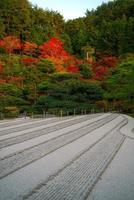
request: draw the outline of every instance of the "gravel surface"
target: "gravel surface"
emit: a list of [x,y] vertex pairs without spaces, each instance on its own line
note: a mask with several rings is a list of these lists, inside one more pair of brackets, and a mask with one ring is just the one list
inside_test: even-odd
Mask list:
[[7,135],[6,136],[6,137],[4,136],[3,136],[3,140],[5,138],[11,137],[11,135],[8,135],[6,134],[13,133],[20,131],[24,131],[26,129],[30,129],[36,127],[43,126],[41,125],[46,125],[52,123],[64,120],[64,118],[61,120],[61,118],[49,118],[51,119],[47,118],[49,119],[44,119],[43,121],[43,119],[36,121],[38,120],[27,122],[25,122],[20,124],[20,121],[18,125],[16,123],[15,125],[10,127],[10,130],[9,127],[3,127],[2,129],[0,125],[0,136],[4,135]]
[[134,125],[133,120],[125,115],[113,114],[107,113],[109,114],[99,114],[60,118],[38,119],[25,119],[8,120],[0,122],[0,200],[56,200],[134,200],[134,194],[132,193],[134,186],[134,160],[133,156],[134,146],[133,133]]
[[[91,120],[87,121],[87,124],[84,122],[82,123],[81,121],[80,125],[83,124],[82,126],[81,129],[77,124],[77,130],[76,128],[76,124],[74,125],[76,130],[72,130],[73,128],[71,127],[71,131],[66,130],[68,131],[67,132],[64,130],[61,131],[62,135],[55,137],[55,136],[51,139],[50,139],[43,143],[42,142],[38,145],[32,146],[32,148],[25,149],[24,151],[18,152],[5,158],[1,159],[0,166],[0,178],[1,178],[22,167],[34,161],[39,159],[44,156],[59,148],[64,146],[65,145],[70,143],[96,129],[104,125],[115,118],[115,116],[110,116],[108,117],[100,120],[100,119],[89,125],[88,124],[89,124]],[[83,126],[85,123],[87,125]],[[54,136],[54,131],[53,134]]]
[[134,140],[128,139],[126,139],[119,152],[115,158],[112,162],[109,167],[101,177],[100,179],[89,196],[87,200],[134,200],[134,155],[133,157],[134,151]]
[[56,131],[74,124],[80,123],[87,120],[91,118],[91,116],[80,117],[78,116],[79,117],[68,119],[69,118],[65,119],[64,118],[58,121],[59,122],[54,122],[50,124],[44,125],[29,129],[27,129],[23,131],[16,132],[8,135],[2,136],[0,138],[0,148],[1,148],[15,144],[20,143],[29,139],[41,136],[41,135],[48,134],[50,132]]
[[[76,124],[66,127],[62,129],[51,132],[49,132],[40,136],[40,134],[38,137],[32,138],[20,143],[5,147],[6,148],[1,149],[0,154],[0,159],[4,158],[2,157],[7,157],[8,155],[13,154],[16,152],[25,150],[26,149],[34,146],[49,140],[57,136],[59,136],[70,131],[72,131],[88,125],[91,123],[95,122],[97,120],[104,118],[104,116],[97,116],[94,118],[90,119],[83,121],[85,122],[77,123],[77,127]],[[50,124],[49,126],[51,126]]]
[[118,133],[118,130],[113,130],[101,141],[96,144],[92,149],[90,149],[80,156],[79,158],[72,162],[72,164],[67,167],[50,181],[46,183],[45,183],[41,185],[46,185],[41,187],[41,189],[35,189],[35,193],[28,198],[30,200],[34,199],[38,200],[43,199],[48,200],[53,199],[57,200],[64,199],[70,200],[74,199],[84,200],[87,196],[92,187],[109,162],[120,147],[124,140],[124,137]]

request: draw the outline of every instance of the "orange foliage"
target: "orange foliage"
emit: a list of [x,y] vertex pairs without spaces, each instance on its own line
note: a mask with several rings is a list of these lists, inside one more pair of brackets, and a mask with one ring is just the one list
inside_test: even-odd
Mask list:
[[78,70],[74,69],[76,67],[71,67],[71,66],[76,64],[74,57],[70,56],[69,53],[68,53],[63,49],[63,45],[62,41],[58,40],[60,39],[55,38],[51,38],[50,40],[39,47],[41,54],[41,58],[46,58],[52,61],[55,65],[57,71],[59,72],[64,71],[68,71],[70,70],[71,72],[75,72]]
[[5,79],[0,79],[0,84],[3,84],[7,82]]
[[13,53],[14,50],[20,50],[21,48],[21,44],[20,39],[19,39],[14,36],[8,36],[6,37],[1,40],[0,41],[0,47],[2,47],[6,52],[7,53]]
[[24,64],[28,66],[38,63],[39,60],[37,58],[33,58],[27,57],[28,58],[23,58],[22,61]]
[[26,54],[30,55],[33,54],[31,55],[35,54],[35,52],[38,47],[38,45],[34,43],[28,42],[28,41],[24,43],[23,48],[23,52]]
[[55,57],[50,56],[49,58],[49,56],[47,57],[46,58],[54,63],[55,67],[57,72],[65,71],[64,64],[64,60],[63,59],[59,59]]

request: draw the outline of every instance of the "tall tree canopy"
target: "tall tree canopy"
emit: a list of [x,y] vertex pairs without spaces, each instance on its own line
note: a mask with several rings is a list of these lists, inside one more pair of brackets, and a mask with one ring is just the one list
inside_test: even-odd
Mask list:
[[56,108],[74,110],[74,108],[89,109],[93,108],[98,109],[120,109],[126,112],[132,112],[133,108],[134,97],[133,93],[134,53],[134,0],[115,0],[104,3],[95,10],[87,10],[84,17],[66,21],[60,13],[56,11],[40,8],[31,4],[28,0],[1,0],[0,3],[0,112],[15,112],[32,111],[41,112],[41,110],[46,108],[52,110]]

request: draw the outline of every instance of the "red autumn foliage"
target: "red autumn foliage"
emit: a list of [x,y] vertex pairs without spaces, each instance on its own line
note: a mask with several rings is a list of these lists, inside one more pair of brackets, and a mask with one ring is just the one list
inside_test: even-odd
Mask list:
[[63,42],[58,39],[53,37],[53,38],[50,39],[50,40],[39,47],[41,53],[41,57],[44,58],[46,58],[52,61],[55,65],[56,69],[59,73],[61,71],[65,71],[68,70],[64,67],[67,66],[74,65],[74,63],[75,65],[74,60],[72,64],[72,56],[68,55],[70,54],[66,52],[63,47]]
[[3,66],[0,62],[0,72],[1,74],[3,70]]
[[4,45],[4,41],[2,40],[0,40],[0,47],[3,47]]
[[14,36],[8,36],[6,37],[1,40],[0,41],[0,47],[4,49],[6,53],[13,53],[14,50],[20,50],[21,48],[21,44],[20,39],[19,39]]
[[74,73],[78,73],[79,71],[79,67],[74,65],[71,65],[66,68],[67,70],[67,72]]
[[108,56],[106,57],[106,56],[104,57],[97,62],[94,62],[92,65],[93,72],[94,76],[93,74],[93,79],[99,80],[103,80],[105,76],[106,76],[110,69],[111,68],[115,67],[118,61],[117,57]]
[[0,79],[0,84],[3,84],[7,82],[5,79]]
[[108,69],[106,67],[99,65],[93,65],[93,70],[94,76],[93,74],[93,79],[100,80],[102,80],[107,73],[108,73]]
[[24,54],[32,55],[36,53],[35,52],[38,47],[38,45],[34,43],[29,42],[25,42],[23,46],[23,50]]
[[69,55],[68,57],[69,58],[65,60],[64,65],[66,69],[67,72],[74,73],[78,73],[79,71],[79,66],[78,68],[79,64],[82,64],[84,62],[80,60],[79,60],[73,56]]
[[23,58],[22,61],[25,65],[30,66],[34,64],[38,63],[39,60],[37,58],[33,58],[27,57],[28,58]]
[[99,63],[109,68],[115,67],[115,64],[116,66],[118,59],[117,61],[117,57],[108,56],[106,57],[102,57],[104,58],[100,60]]
[[[72,56],[64,50],[63,46],[63,42],[58,39],[54,37],[50,39],[50,40],[46,42],[38,48],[37,44],[26,41],[23,45],[20,40],[14,36],[8,36],[0,40],[0,47],[4,49],[6,53],[12,54],[10,53],[17,52],[14,50],[19,50],[23,49],[23,53],[26,54],[27,57],[22,58],[22,63],[27,66],[36,66],[36,65],[40,59],[41,56],[41,58],[46,58],[51,61],[55,64],[55,67],[58,72],[63,72],[78,73],[79,71],[79,65],[84,63],[84,61],[83,60],[79,60],[74,56]],[[99,60],[95,62],[89,62],[88,60],[88,64],[90,63],[92,66],[93,75],[92,78],[93,81],[99,80],[103,80],[109,72],[111,68],[115,67],[118,61],[117,57],[110,56],[98,55]],[[6,79],[7,82],[14,82],[18,83],[24,80],[23,79],[22,77],[8,77],[10,78],[0,79],[0,83],[4,83]],[[36,54],[37,50],[40,50],[40,57],[39,58],[34,58],[35,54]],[[0,73],[2,74],[4,64],[0,62]],[[34,57],[29,57],[27,56],[31,55]]]
[[58,39],[53,37],[53,38],[50,39],[50,40],[39,47],[41,53],[41,57],[45,58],[52,57],[61,58],[62,56],[62,59],[66,59],[67,58],[69,54],[63,49],[63,43]]

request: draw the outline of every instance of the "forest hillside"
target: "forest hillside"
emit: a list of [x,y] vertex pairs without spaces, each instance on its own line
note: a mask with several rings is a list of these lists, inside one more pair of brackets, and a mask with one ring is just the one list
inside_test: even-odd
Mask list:
[[134,110],[134,11],[134,0],[115,0],[104,3],[95,10],[85,10],[85,16],[77,19],[65,21],[63,16],[56,11],[44,10],[36,6],[31,5],[28,0],[5,0],[0,2],[0,110],[0,118],[16,116],[22,113],[34,113],[39,114],[45,112],[49,112],[54,114],[58,114],[60,110],[63,110],[63,114],[67,112],[71,114],[75,113],[80,113],[85,111],[90,112],[101,112],[114,111],[133,114]]

